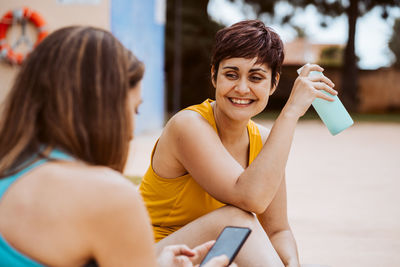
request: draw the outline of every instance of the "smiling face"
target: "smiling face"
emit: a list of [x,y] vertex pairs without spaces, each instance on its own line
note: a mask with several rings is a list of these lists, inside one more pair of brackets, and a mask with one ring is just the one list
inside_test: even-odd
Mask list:
[[219,67],[215,81],[212,80],[213,84],[216,89],[216,108],[232,120],[247,120],[263,111],[268,102],[269,97],[274,91],[276,87],[271,88],[271,69],[265,64],[256,63],[257,58],[250,59],[242,58],[229,58],[221,61]]

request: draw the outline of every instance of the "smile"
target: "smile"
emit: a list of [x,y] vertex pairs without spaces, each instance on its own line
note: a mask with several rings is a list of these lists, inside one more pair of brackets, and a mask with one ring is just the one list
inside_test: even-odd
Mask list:
[[253,101],[254,103],[254,100],[248,99],[232,98],[228,98],[230,101],[231,102],[234,104],[241,105],[248,105],[252,103]]

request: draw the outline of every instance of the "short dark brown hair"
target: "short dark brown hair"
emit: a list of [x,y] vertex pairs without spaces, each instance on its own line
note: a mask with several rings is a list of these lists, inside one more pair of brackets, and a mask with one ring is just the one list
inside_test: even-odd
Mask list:
[[257,63],[266,64],[271,68],[272,75],[271,86],[275,86],[277,81],[276,75],[281,72],[281,68],[284,58],[284,46],[278,34],[268,27],[262,22],[258,20],[246,20],[234,24],[229,27],[224,28],[218,31],[215,37],[215,42],[211,61],[211,65],[214,69],[214,73],[212,73],[212,79],[216,81],[219,65],[222,60],[230,58],[247,58],[245,59],[257,58]]
[[59,148],[77,158],[90,164],[107,166],[121,172],[125,164],[133,128],[128,101],[128,91],[142,79],[145,66],[108,31],[91,27],[72,26],[57,30],[44,39],[33,51],[24,62],[6,101],[0,127],[0,178],[12,172],[44,146]]

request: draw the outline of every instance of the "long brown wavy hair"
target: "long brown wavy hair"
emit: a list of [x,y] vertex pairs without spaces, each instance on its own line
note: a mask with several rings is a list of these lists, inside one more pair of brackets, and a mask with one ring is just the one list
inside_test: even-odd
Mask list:
[[0,177],[5,177],[17,171],[34,155],[41,151],[43,147],[60,149],[81,160],[93,165],[101,165],[122,171],[126,161],[133,128],[131,116],[128,106],[128,93],[143,77],[144,65],[110,33],[104,30],[90,27],[73,26],[57,30],[42,41],[28,57],[22,65],[5,103],[0,124]]

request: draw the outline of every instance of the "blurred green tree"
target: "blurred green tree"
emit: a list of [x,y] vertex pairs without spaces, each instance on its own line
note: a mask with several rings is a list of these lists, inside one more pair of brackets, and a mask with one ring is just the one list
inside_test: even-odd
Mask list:
[[389,47],[395,56],[395,60],[393,64],[393,67],[400,69],[400,18],[398,18],[397,20],[396,18],[393,28],[393,32],[391,38],[389,42]]
[[[222,26],[210,19],[207,12],[208,0],[167,0],[166,47],[166,72],[168,96],[168,110],[174,112],[183,107],[200,102],[206,97],[213,97],[214,93],[210,83],[210,68],[209,63],[214,35]],[[344,53],[342,73],[342,89],[341,99],[349,109],[355,111],[358,105],[358,76],[357,57],[355,53],[355,39],[357,19],[377,7],[382,7],[382,18],[386,19],[389,15],[388,7],[400,6],[400,0],[333,0],[329,1],[321,0],[229,0],[233,2],[243,2],[249,4],[260,19],[266,14],[275,17],[275,5],[281,1],[292,5],[292,11],[281,18],[280,23],[299,28],[292,21],[297,8],[303,8],[313,4],[321,15],[321,26],[327,26],[328,22],[326,18],[339,16],[343,14],[347,14],[349,29],[347,42]]]
[[308,38],[307,34],[304,28],[300,27],[295,25],[294,27],[293,25],[293,27],[296,32],[297,39],[298,38]]
[[211,84],[210,75],[210,57],[215,33],[224,26],[218,24],[210,19],[207,12],[207,8],[209,0],[167,0],[167,18],[166,29],[165,52],[165,62],[167,97],[167,108],[169,112],[174,113],[178,111],[182,108],[193,104],[197,104],[205,100],[205,98],[214,98],[214,91]]
[[333,66],[338,67],[343,65],[343,48],[342,48],[338,46],[331,46],[322,50],[320,56],[319,61],[317,62],[319,65],[326,66]]

